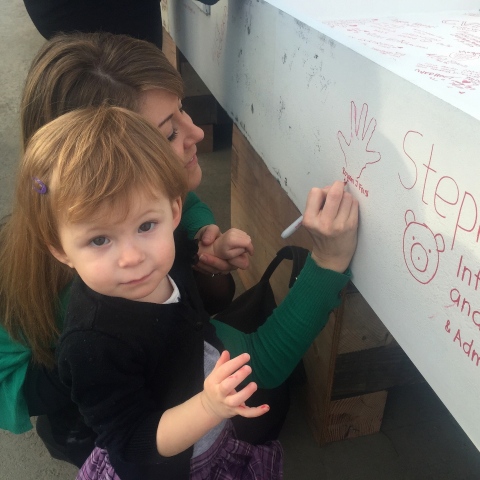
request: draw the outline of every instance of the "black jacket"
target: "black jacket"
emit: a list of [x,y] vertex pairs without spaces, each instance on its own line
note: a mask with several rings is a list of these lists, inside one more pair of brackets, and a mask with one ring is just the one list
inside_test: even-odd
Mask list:
[[74,281],[64,330],[57,348],[57,360],[61,379],[72,391],[72,395],[86,421],[98,434],[97,446],[108,449],[111,462],[120,478],[124,480],[173,479],[189,479],[189,465],[193,447],[175,456],[166,458],[159,455],[156,448],[156,432],[160,418],[165,410],[185,401],[202,390],[204,378],[204,340],[218,348],[222,348],[192,282],[191,266],[186,262],[177,261],[170,273],[179,288],[182,299],[178,304],[159,305],[103,296],[91,290],[78,277]]

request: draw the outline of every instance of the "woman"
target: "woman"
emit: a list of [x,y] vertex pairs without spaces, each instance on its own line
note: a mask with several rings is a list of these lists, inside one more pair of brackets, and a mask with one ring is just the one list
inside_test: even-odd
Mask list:
[[[181,108],[183,84],[178,72],[170,65],[161,51],[151,44],[125,36],[106,34],[60,35],[46,43],[36,56],[29,71],[23,94],[21,112],[24,146],[40,127],[68,111],[90,105],[97,106],[105,102],[133,110],[144,116],[169,139],[172,147],[182,161],[188,175],[189,190],[196,188],[201,179],[201,171],[196,156],[196,143],[203,138],[203,132],[193,124],[190,118]],[[5,330],[0,329],[0,347],[6,354],[0,357],[0,397],[5,399],[0,427],[18,433],[31,429],[29,416],[49,414],[38,418],[37,430],[53,455],[79,465],[90,452],[93,442],[92,434],[79,418],[77,410],[71,404],[68,391],[61,385],[55,371],[49,370],[49,359],[53,359],[53,349],[62,325],[51,325],[37,344],[24,345],[21,341],[26,335],[3,322]],[[203,253],[202,249],[207,248],[220,234],[207,207],[191,191],[183,209],[181,222],[191,238],[199,238],[200,269],[208,273],[227,272],[236,267],[244,268],[248,266],[248,248],[235,259],[225,262]],[[279,414],[280,422],[285,414],[285,408],[281,407]],[[54,287],[59,294],[64,285]],[[63,318],[60,311],[57,318]]]
[[[199,256],[197,282],[203,292],[215,293],[213,300],[217,311],[230,302],[234,292],[234,282],[230,275],[211,276],[247,266],[249,253],[242,253],[229,262],[219,259],[208,253],[209,246],[220,234],[211,211],[192,191],[200,184],[202,174],[196,154],[196,144],[203,139],[203,132],[182,109],[183,82],[179,74],[155,45],[126,36],[103,33],[89,34],[60,35],[45,44],[36,55],[29,70],[23,92],[21,106],[21,128],[24,148],[35,132],[45,124],[70,110],[91,105],[96,106],[105,102],[137,111],[153,123],[168,140],[187,171],[189,192],[182,213],[182,225],[190,237],[199,239]],[[0,359],[0,388],[8,402],[3,408],[5,413],[0,420],[0,427],[19,434],[31,428],[30,416],[41,415],[37,421],[37,430],[53,457],[68,460],[80,465],[93,446],[92,435],[79,418],[76,408],[72,408],[69,395],[50,370],[53,353],[52,347],[59,335],[55,325],[50,327],[39,345],[24,346],[14,334],[15,343],[11,342],[12,332],[6,324],[6,331],[0,327],[0,344],[5,354]]]

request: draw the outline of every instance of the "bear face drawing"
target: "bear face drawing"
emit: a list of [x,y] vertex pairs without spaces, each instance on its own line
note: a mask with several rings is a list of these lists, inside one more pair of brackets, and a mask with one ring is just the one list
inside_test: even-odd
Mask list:
[[426,284],[430,282],[435,276],[438,269],[440,257],[439,254],[445,250],[445,244],[442,234],[434,234],[428,226],[415,221],[415,213],[411,210],[405,211],[405,220],[406,226],[403,238],[403,252],[406,265],[410,273],[419,283]]

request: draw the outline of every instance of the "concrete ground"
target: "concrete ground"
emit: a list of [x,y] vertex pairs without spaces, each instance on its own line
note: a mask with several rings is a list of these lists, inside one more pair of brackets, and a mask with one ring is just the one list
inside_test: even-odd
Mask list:
[[[480,480],[480,454],[427,384],[409,386],[390,390],[380,433],[355,439],[337,442],[321,447],[315,444],[301,406],[301,390],[295,393],[292,407],[281,435],[281,439],[285,452],[285,480]],[[0,84],[2,88],[0,95],[0,217],[8,213],[13,184],[12,180],[19,150],[19,96],[30,60],[44,40],[33,27],[21,0],[0,0]],[[76,468],[68,464],[52,459],[33,430],[23,435],[14,435],[0,430],[0,480],[28,480],[75,479]],[[212,208],[222,229],[229,227],[229,148],[199,157],[204,173],[204,181],[198,193]]]

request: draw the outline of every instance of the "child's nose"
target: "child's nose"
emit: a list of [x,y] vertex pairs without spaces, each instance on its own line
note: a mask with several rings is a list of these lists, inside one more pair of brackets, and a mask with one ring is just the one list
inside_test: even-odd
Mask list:
[[123,268],[136,265],[140,263],[144,260],[145,256],[143,250],[139,246],[134,243],[130,243],[122,246],[121,253],[119,259],[119,267]]

